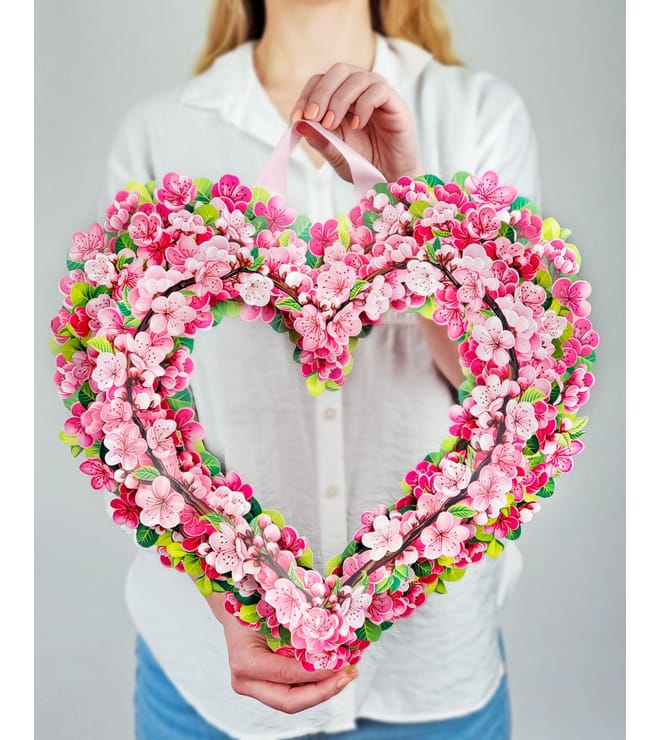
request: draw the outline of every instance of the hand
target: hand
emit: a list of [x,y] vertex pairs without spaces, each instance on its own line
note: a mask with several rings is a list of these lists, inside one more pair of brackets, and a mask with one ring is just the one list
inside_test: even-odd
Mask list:
[[228,651],[232,680],[232,687],[236,693],[254,698],[272,708],[289,714],[293,714],[326,701],[338,693],[356,677],[357,673],[354,669],[339,671],[325,670],[310,672],[301,667],[295,659],[277,655],[268,648],[264,637],[240,624],[224,607],[225,595],[213,592],[207,599],[214,614],[222,624]]
[[[423,173],[419,160],[412,114],[404,102],[380,75],[348,64],[339,63],[334,65],[324,75],[315,75],[308,81],[293,108],[291,120],[310,120],[318,122],[343,140],[377,167],[389,182],[405,175],[413,178]],[[351,181],[350,173],[344,159],[334,147],[323,139],[310,127],[301,127],[301,131],[311,145],[320,152],[343,179]]]

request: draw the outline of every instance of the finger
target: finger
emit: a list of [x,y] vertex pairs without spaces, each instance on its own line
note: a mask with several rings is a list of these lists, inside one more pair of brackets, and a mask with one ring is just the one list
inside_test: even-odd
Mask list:
[[337,678],[337,672],[329,670],[307,671],[293,658],[275,654],[266,648],[251,651],[237,660],[232,661],[231,667],[233,675],[240,679],[249,680],[259,679],[279,684],[313,683],[333,677]]
[[343,63],[339,63],[331,66],[329,70],[320,78],[309,92],[307,102],[303,110],[304,117],[309,120],[321,121],[325,116],[330,98],[340,85],[353,73],[359,69],[359,68]]
[[379,81],[370,86],[363,94],[358,97],[353,106],[354,118],[351,124],[351,128],[357,129],[362,128],[367,124],[376,109],[387,106],[392,108],[392,112],[394,112],[398,101],[397,97],[393,90],[383,81]]
[[291,121],[297,120],[303,117],[303,113],[308,103],[310,94],[323,75],[317,74],[310,78],[305,85],[293,107],[291,115]]
[[351,109],[355,110],[354,105],[357,99],[368,90],[370,86],[384,82],[380,77],[370,73],[361,71],[352,74],[335,90],[328,103],[326,114],[322,121],[322,125],[331,130],[338,127]]
[[316,683],[309,683],[298,686],[286,686],[278,683],[256,680],[248,680],[237,684],[234,689],[237,693],[250,696],[279,711],[289,714],[293,714],[328,700],[340,692],[353,679],[348,676],[335,676]]

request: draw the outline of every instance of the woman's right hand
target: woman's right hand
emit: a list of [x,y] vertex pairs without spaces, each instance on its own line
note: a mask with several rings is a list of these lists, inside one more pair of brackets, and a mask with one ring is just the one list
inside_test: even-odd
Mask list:
[[288,714],[293,714],[326,701],[336,695],[358,675],[355,669],[335,671],[329,670],[307,671],[293,658],[274,654],[267,645],[264,637],[240,624],[235,617],[227,612],[224,605],[225,595],[215,592],[206,598],[215,616],[222,624],[228,651],[232,688],[238,694],[252,697],[272,708]]

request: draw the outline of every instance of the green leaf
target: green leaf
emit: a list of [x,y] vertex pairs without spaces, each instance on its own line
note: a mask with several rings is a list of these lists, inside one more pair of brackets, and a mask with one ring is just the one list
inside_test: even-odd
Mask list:
[[88,340],[87,344],[95,349],[100,353],[114,353],[114,348],[108,339],[104,337],[97,336]]
[[288,577],[290,581],[300,589],[304,590],[305,588],[304,584],[296,572],[296,566],[292,564],[289,568],[288,573]]
[[426,183],[429,187],[431,189],[438,185],[444,185],[444,182],[434,174],[425,174],[425,175],[415,178],[418,182],[419,181]]
[[440,239],[436,237],[432,242],[426,242],[425,248],[426,254],[430,262],[437,264],[436,253],[441,247]]
[[157,468],[150,466],[143,466],[131,472],[138,480],[148,481],[152,481],[161,475]]
[[265,260],[265,258],[263,255],[259,255],[254,261],[254,262],[246,268],[250,271],[256,271],[261,267]]
[[560,226],[556,219],[550,217],[543,220],[542,233],[542,238],[549,241],[561,238],[560,237]]
[[363,289],[369,285],[369,281],[358,279],[351,290],[349,296],[349,300],[353,300]]
[[464,184],[465,186],[465,181],[470,174],[470,173],[463,171],[459,171],[452,176],[452,181],[457,184],[458,184],[461,189],[465,189]]
[[510,540],[517,540],[520,536],[522,531],[522,527],[519,526],[517,529],[510,530],[506,535],[506,538]]
[[158,533],[154,530],[140,523],[139,522],[136,532],[136,540],[139,545],[145,548],[153,546],[158,538]]
[[410,205],[408,211],[417,219],[422,218],[426,210],[431,207],[431,204],[425,201],[417,200]]
[[462,404],[465,399],[471,395],[472,390],[476,387],[476,383],[474,377],[465,380],[461,385],[458,390],[459,403]]
[[326,389],[326,383],[319,380],[318,373],[313,373],[307,377],[306,381],[306,385],[310,394],[313,396],[320,396]]
[[365,620],[364,624],[356,630],[356,636],[361,640],[365,640],[371,642],[377,642],[382,633],[382,628],[378,625],[374,624],[369,620]]
[[190,575],[202,575],[203,572],[199,557],[195,554],[191,553],[186,553],[183,557],[183,566],[185,571]]
[[542,391],[534,387],[529,387],[524,391],[520,397],[520,401],[533,403],[537,401],[545,398],[545,393]]
[[301,312],[303,307],[294,299],[290,297],[285,298],[280,300],[276,303],[276,307],[280,309],[286,309],[294,311]]
[[95,295],[95,290],[90,284],[81,282],[73,285],[70,292],[70,299],[73,306],[85,306]]
[[214,591],[213,586],[211,580],[205,574],[195,580],[196,585],[198,589],[203,596],[207,597]]
[[234,300],[224,300],[222,301],[218,301],[211,309],[215,324],[219,323],[225,316],[232,318],[238,316],[240,313],[241,303]]
[[298,558],[298,564],[302,567],[309,569],[313,568],[313,553],[312,551],[308,546]]
[[588,417],[577,418],[573,423],[569,431],[569,435],[572,437],[575,434],[581,433],[584,429],[588,421]]
[[198,206],[195,210],[195,214],[199,215],[203,220],[206,225],[213,225],[219,217],[219,213],[217,209],[213,206],[209,204],[203,204]]
[[311,225],[311,221],[309,217],[301,214],[296,219],[290,227],[298,236],[306,229]]
[[447,511],[456,517],[460,519],[473,517],[476,513],[476,510],[468,506],[463,504],[457,503],[447,509]]
[[203,203],[208,203],[211,199],[212,182],[207,178],[195,178],[193,182],[197,190],[196,200]]
[[363,222],[366,227],[372,231],[374,231],[374,223],[379,217],[380,219],[380,214],[376,212],[372,211],[366,211],[363,215]]
[[487,545],[486,553],[489,557],[494,558],[498,557],[504,549],[504,545],[496,539],[494,539]]
[[127,232],[122,232],[117,238],[115,244],[115,252],[119,252],[125,249],[129,249],[137,253],[137,246],[131,238]]
[[68,271],[71,271],[79,269],[84,271],[85,265],[85,261],[78,261],[67,258],[66,263]]
[[152,198],[151,194],[147,188],[144,184],[136,181],[131,181],[126,185],[124,189],[130,192],[134,192],[138,194],[140,203],[148,202],[152,202]]
[[510,210],[521,210],[531,201],[524,197],[519,196],[511,203]]
[[276,331],[280,333],[288,333],[289,329],[285,322],[283,317],[281,313],[276,312],[271,322],[270,321],[270,326]]
[[168,405],[175,411],[176,411],[182,408],[188,408],[193,406],[192,397],[190,393],[186,388],[184,390],[176,392],[166,398]]
[[559,397],[560,393],[560,389],[559,385],[553,384],[548,400],[549,404],[554,404]]
[[442,577],[444,581],[454,582],[462,579],[466,572],[466,568],[459,569],[459,568],[446,567],[442,574]]
[[528,439],[526,444],[526,448],[530,454],[535,454],[539,449],[539,441],[536,435],[534,435]]
[[219,532],[220,528],[220,524],[224,523],[234,528],[234,525],[232,521],[223,515],[217,512],[213,511],[199,518],[203,520],[209,521]]
[[443,581],[439,579],[435,587],[435,592],[442,594],[446,594],[447,593],[447,589]]
[[381,182],[374,185],[374,191],[379,194],[383,194],[387,196],[392,204],[396,204],[397,200],[395,196],[389,191],[388,183]]
[[542,498],[547,498],[551,497],[554,493],[555,489],[555,483],[554,479],[550,479],[546,485],[543,488],[536,492],[536,495]]

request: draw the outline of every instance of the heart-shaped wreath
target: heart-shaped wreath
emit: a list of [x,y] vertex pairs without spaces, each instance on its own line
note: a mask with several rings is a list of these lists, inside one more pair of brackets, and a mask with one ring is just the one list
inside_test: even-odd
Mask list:
[[[346,216],[316,224],[285,206],[284,199],[227,174],[215,182],[167,173],[161,183],[131,184],[107,208],[105,224],[74,235],[66,277],[59,283],[65,302],[52,322],[58,391],[71,413],[61,436],[75,454],[86,453],[80,469],[91,476],[92,488],[112,492],[113,521],[135,530],[138,544],[157,547],[163,563],[193,575],[201,592],[228,591],[227,607],[238,619],[264,634],[272,649],[294,657],[309,670],[357,663],[363,650],[397,619],[410,616],[429,594],[460,578],[468,565],[503,551],[503,538],[514,539],[554,488],[554,477],[571,469],[587,421],[577,413],[589,396],[597,336],[588,320],[590,285],[578,279],[579,253],[553,218],[542,221],[534,206],[488,171],[481,178],[460,173],[446,184],[433,175],[376,184]],[[205,449],[189,389],[194,335],[229,316],[263,320],[289,337],[311,393],[340,389],[350,371],[354,346],[389,311],[414,310],[444,326],[459,345],[465,379],[450,415],[450,436],[404,476],[402,497],[362,514],[361,525],[343,552],[328,563],[326,576],[314,570],[308,544],[277,512],[264,509],[236,472],[223,471],[217,458]]]

